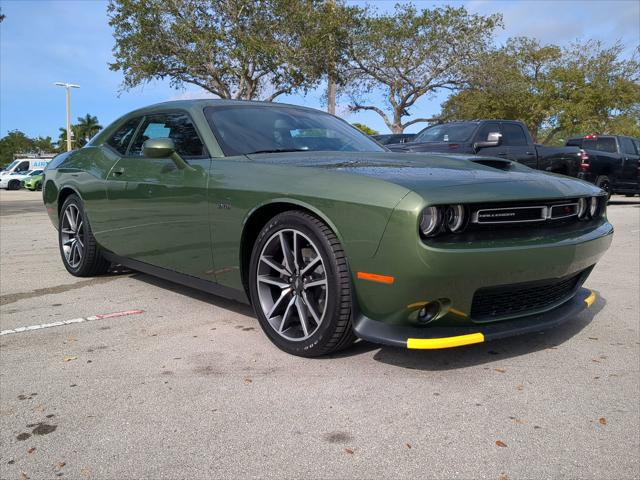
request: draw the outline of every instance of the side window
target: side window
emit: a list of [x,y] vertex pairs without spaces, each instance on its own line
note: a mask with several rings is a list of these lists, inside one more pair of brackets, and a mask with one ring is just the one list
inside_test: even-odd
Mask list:
[[622,152],[624,153],[633,155],[637,155],[637,153],[632,140],[630,138],[626,137],[619,137]]
[[520,125],[509,123],[503,123],[502,126],[503,139],[504,145],[511,146],[527,146],[527,138],[522,127]]
[[485,123],[481,126],[476,135],[476,141],[487,141],[488,137],[488,134],[493,132],[502,133],[499,124],[491,122],[492,123]]
[[598,137],[596,143],[596,150],[613,153],[617,152],[616,142],[614,137]]
[[205,155],[205,149],[190,118],[184,114],[174,113],[176,114],[158,114],[145,117],[145,119],[129,151],[129,156],[141,156],[144,142],[149,139],[158,138],[169,138],[173,140],[178,154],[184,157],[200,157]]
[[14,171],[17,173],[18,172],[27,172],[29,169],[29,165],[30,165],[28,161],[23,161],[16,167]]
[[120,153],[124,155],[131,140],[141,119],[140,117],[130,120],[120,127],[106,143]]
[[581,148],[582,148],[582,139],[571,139],[566,142],[566,146],[575,146]]

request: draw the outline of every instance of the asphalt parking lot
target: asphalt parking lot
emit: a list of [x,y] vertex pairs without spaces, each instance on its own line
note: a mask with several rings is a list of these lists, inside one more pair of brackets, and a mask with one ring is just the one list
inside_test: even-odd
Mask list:
[[39,192],[0,192],[0,330],[78,319],[78,323],[0,336],[0,479],[55,478],[103,479],[248,477],[297,478],[481,478],[493,479],[550,478],[636,479],[640,477],[640,297],[640,199],[615,196],[608,213],[616,229],[612,246],[586,284],[600,295],[593,309],[557,330],[541,334],[443,351],[407,351],[362,343],[337,356],[311,360],[290,356],[276,349],[262,333],[249,307],[127,270],[94,279],[79,279],[68,275],[59,258],[55,231],[42,208]]

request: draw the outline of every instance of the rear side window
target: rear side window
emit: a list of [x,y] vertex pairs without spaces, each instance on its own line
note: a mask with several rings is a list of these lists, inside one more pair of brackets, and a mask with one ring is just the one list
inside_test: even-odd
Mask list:
[[617,151],[617,147],[616,142],[614,137],[598,137],[596,144],[596,149],[602,151],[614,153],[618,152]]
[[140,121],[141,117],[136,118],[128,121],[120,127],[106,143],[117,151],[123,155],[126,154],[127,148],[133,136]]
[[527,146],[527,138],[522,127],[520,125],[508,123],[502,124],[502,129],[503,139],[504,145],[511,146]]
[[187,115],[179,113],[173,113],[169,114],[158,114],[145,117],[142,125],[129,151],[129,156],[142,156],[143,145],[146,140],[157,138],[169,138],[173,140],[178,154],[184,157],[201,157],[206,154],[204,146],[198,135],[194,125],[191,120]]
[[574,146],[582,148],[582,139],[571,139],[567,141],[566,146]]
[[627,154],[636,155],[637,153],[633,142],[630,138],[626,137],[620,137],[619,139],[622,152],[626,153]]

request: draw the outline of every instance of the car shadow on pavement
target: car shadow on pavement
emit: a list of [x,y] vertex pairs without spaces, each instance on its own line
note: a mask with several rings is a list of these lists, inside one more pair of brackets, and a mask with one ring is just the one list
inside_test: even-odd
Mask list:
[[436,371],[459,369],[507,359],[547,349],[555,349],[582,331],[606,305],[606,300],[597,292],[597,299],[593,307],[582,312],[575,318],[555,328],[542,332],[512,337],[464,347],[438,350],[411,350],[388,347],[383,347],[373,355],[374,360],[387,364],[409,369]]
[[160,288],[168,290],[212,305],[232,311],[239,314],[255,318],[254,310],[250,305],[242,303],[186,286],[140,272],[134,272],[132,278]]

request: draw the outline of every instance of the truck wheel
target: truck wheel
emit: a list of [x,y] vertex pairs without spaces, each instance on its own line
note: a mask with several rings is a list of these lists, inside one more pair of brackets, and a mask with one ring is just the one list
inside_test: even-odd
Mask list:
[[277,215],[267,223],[258,236],[252,252],[249,276],[249,286],[251,301],[263,331],[276,346],[288,353],[306,357],[313,357],[335,352],[352,344],[355,340],[351,319],[351,279],[344,252],[334,233],[319,219],[305,212],[289,211]]
[[595,185],[597,186],[606,192],[607,196],[607,200],[609,200],[611,196],[612,192],[611,191],[611,187],[609,178],[606,176],[598,176],[596,180]]
[[18,190],[20,187],[20,181],[16,180],[11,180],[8,184],[7,189],[10,190]]
[[75,195],[70,195],[65,201],[60,211],[58,234],[60,251],[63,263],[68,272],[75,276],[82,277],[92,276],[104,273],[108,270],[110,263],[102,255],[99,247],[92,233],[91,228],[80,198]]

